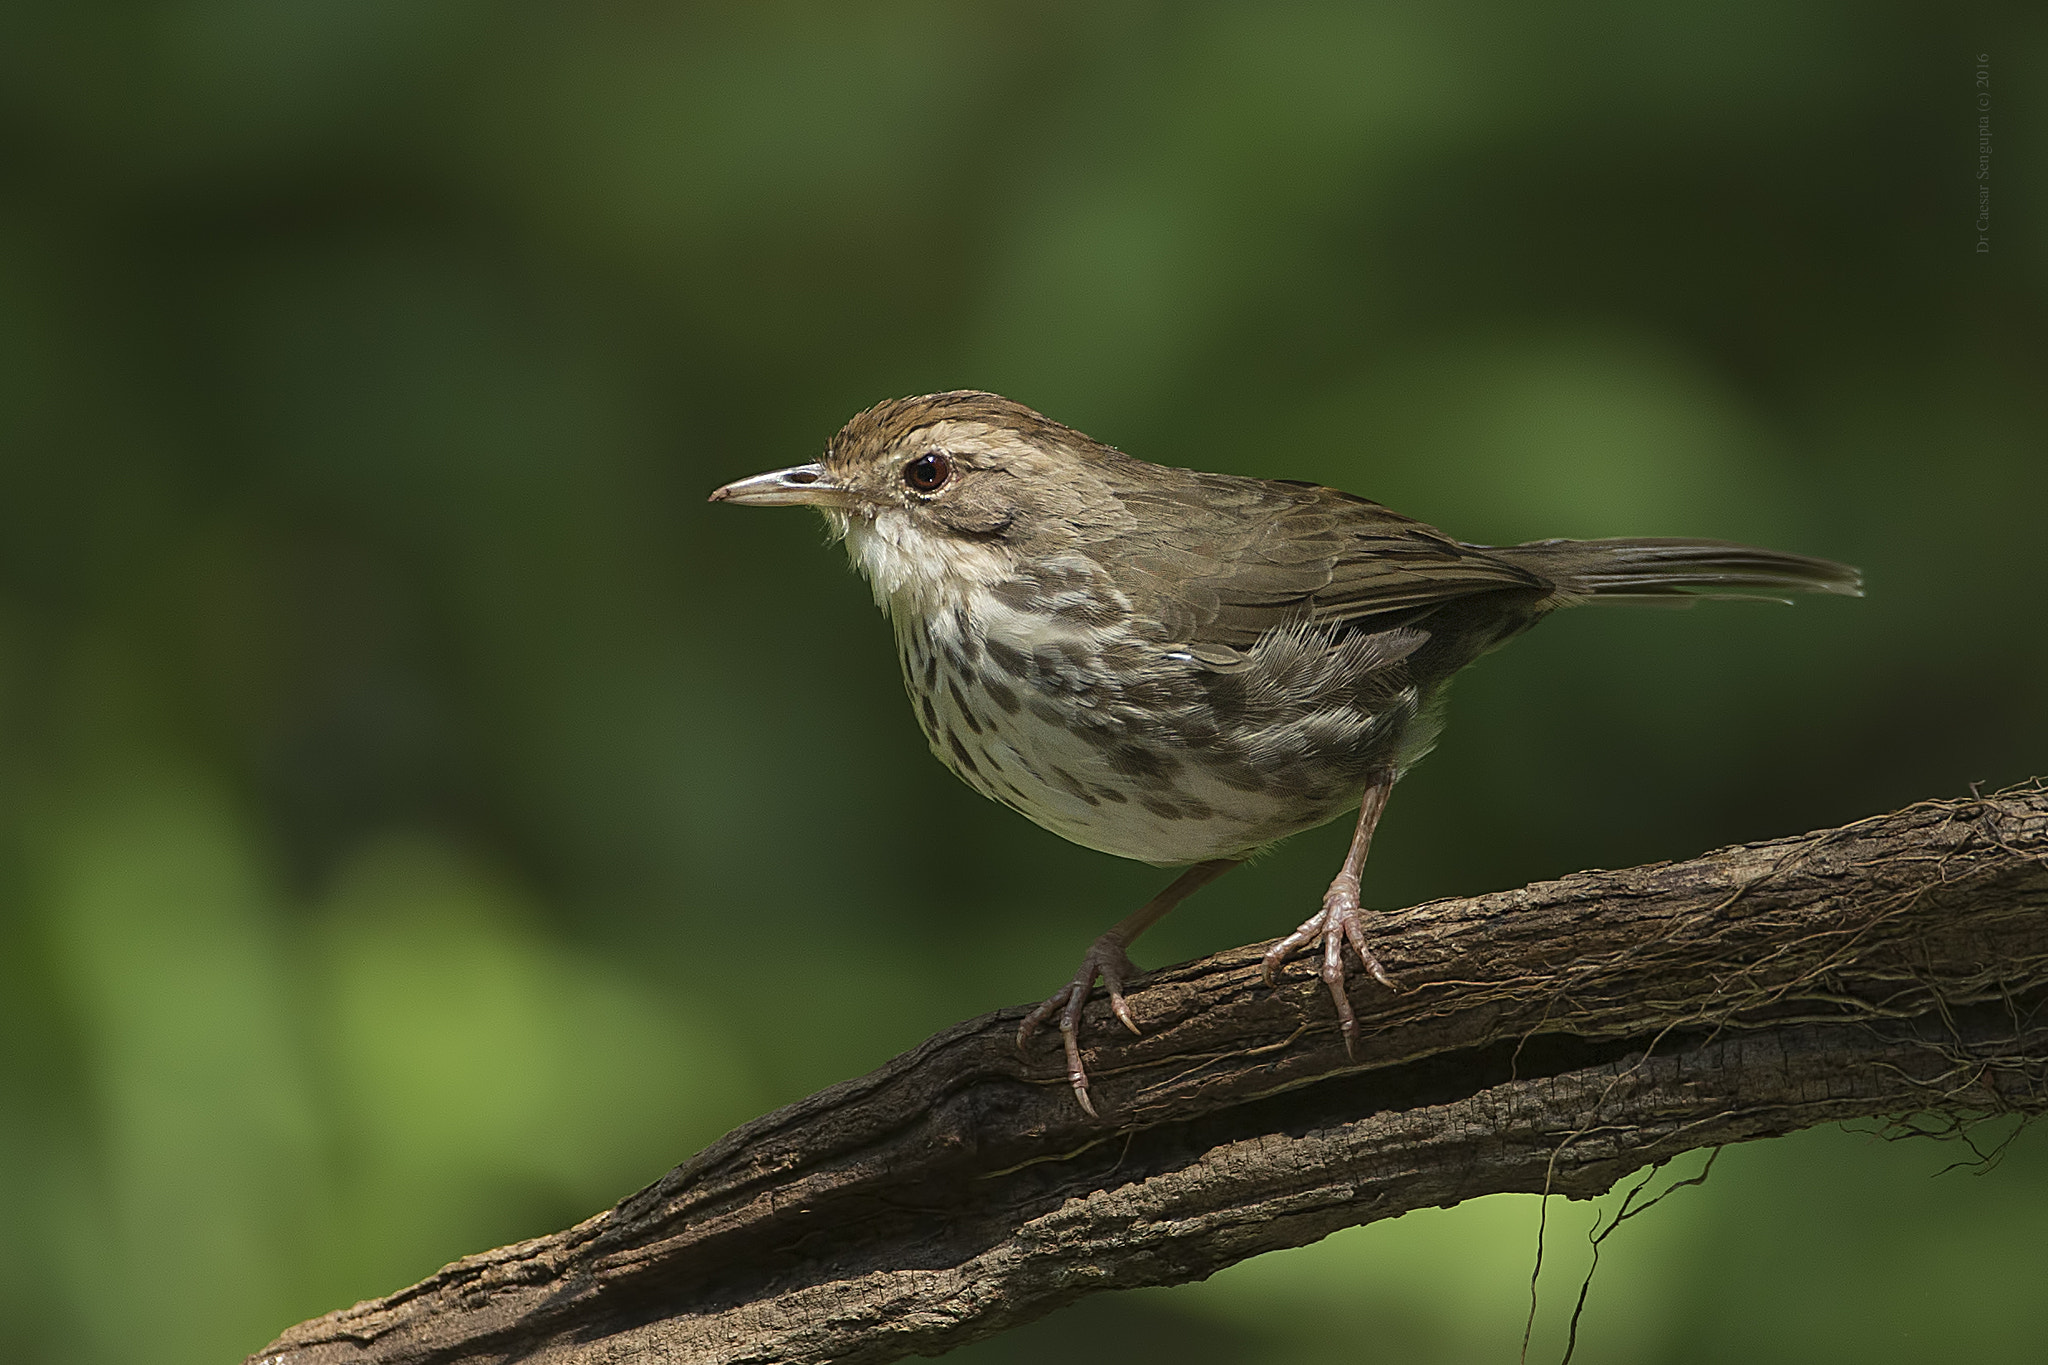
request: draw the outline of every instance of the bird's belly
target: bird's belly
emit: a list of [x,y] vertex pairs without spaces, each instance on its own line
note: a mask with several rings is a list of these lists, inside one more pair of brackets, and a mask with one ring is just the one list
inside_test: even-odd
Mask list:
[[[1230,786],[1206,772],[1200,761],[1184,751],[1164,750],[1152,755],[1155,768],[1171,766],[1171,772],[1121,773],[1085,729],[1051,725],[1025,711],[1010,725],[983,719],[983,734],[962,736],[963,761],[952,740],[962,734],[941,711],[941,737],[934,750],[970,785],[1070,841],[1121,857],[1168,865],[1239,855],[1328,820],[1356,801],[1356,795],[1316,801]],[[1126,745],[1120,756],[1128,767],[1131,756]]]
[[1151,754],[1148,772],[1117,771],[1133,764],[1132,744],[1123,745],[1112,755],[1083,728],[1052,725],[1027,711],[1012,725],[984,723],[984,733],[966,742],[974,767],[959,763],[949,740],[942,740],[949,766],[974,787],[1072,842],[1114,855],[1157,864],[1174,865],[1241,855],[1326,821],[1357,802],[1356,792],[1314,799],[1230,785],[1209,772],[1198,756],[1183,749],[1163,748]]
[[[1001,639],[968,643],[941,623],[936,631],[928,623],[899,633],[906,684],[933,752],[968,785],[1074,843],[1123,857],[1167,866],[1242,855],[1355,808],[1361,787],[1354,778],[1361,754],[1306,756],[1300,761],[1252,765],[1226,746],[1192,742],[1186,729],[1162,718],[1200,713],[1134,702],[1126,682],[1064,676],[1040,655],[1021,667]],[[1172,689],[1154,678],[1155,692]]]

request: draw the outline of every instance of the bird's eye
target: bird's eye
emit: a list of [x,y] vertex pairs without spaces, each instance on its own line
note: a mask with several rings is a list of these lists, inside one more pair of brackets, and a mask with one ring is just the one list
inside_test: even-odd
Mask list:
[[934,451],[921,456],[906,465],[904,471],[905,482],[914,490],[924,493],[937,492],[949,479],[952,472],[951,462],[944,453]]

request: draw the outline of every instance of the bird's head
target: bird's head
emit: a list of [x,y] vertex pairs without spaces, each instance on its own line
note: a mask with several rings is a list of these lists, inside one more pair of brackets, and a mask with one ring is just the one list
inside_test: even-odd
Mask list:
[[1018,556],[1056,552],[1072,544],[1081,526],[1100,520],[1111,502],[1100,466],[1118,455],[1087,437],[1002,396],[977,391],[954,391],[881,403],[852,418],[831,442],[821,460],[736,481],[712,491],[710,501],[752,505],[804,505],[819,508],[887,610],[914,603],[927,610],[960,592],[1015,576]]

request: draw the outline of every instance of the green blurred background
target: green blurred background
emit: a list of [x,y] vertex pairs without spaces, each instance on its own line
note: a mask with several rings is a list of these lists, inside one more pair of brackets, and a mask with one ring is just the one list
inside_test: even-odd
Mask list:
[[[297,1319],[402,1286],[456,1256],[564,1225],[615,1201],[735,1123],[869,1067],[963,1016],[1042,997],[1162,875],[1069,846],[968,793],[928,757],[899,690],[888,632],[813,516],[704,506],[713,484],[813,457],[845,416],[880,398],[957,386],[995,388],[1150,459],[1350,487],[1478,541],[1644,533],[1731,536],[1862,564],[1868,600],[1562,616],[1462,679],[1444,744],[1391,804],[1366,890],[1382,906],[1691,853],[2048,772],[2044,172],[2048,31],[2035,7],[1775,3],[1378,8],[1359,5],[433,3],[428,0],[11,0],[0,12],[0,1346],[8,1362],[230,1361]],[[1932,1176],[1966,1151],[1833,1129],[1748,1147],[1606,1245],[1580,1361],[2017,1359],[2048,1335],[2048,1139],[2024,1132],[1996,1171]],[[1518,1350],[1535,1237],[1534,1200],[1508,1196],[1355,1231],[1185,1287],[1095,1300],[960,1355],[975,1361],[1501,1361]],[[1345,836],[1324,828],[1193,901],[1140,945],[1151,965],[1281,933],[1312,908]],[[1552,1359],[1584,1259],[1588,1206],[1554,1201],[1538,1348]],[[1975,54],[1990,54],[1998,146],[1991,254],[1974,251]]]

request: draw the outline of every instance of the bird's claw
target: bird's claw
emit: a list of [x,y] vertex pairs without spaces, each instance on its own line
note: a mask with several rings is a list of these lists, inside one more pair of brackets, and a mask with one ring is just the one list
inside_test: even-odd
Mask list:
[[1123,943],[1112,935],[1104,935],[1089,948],[1072,980],[1025,1018],[1017,1034],[1017,1046],[1022,1053],[1037,1030],[1057,1016],[1064,1049],[1068,1078],[1085,1113],[1099,1118],[1089,1096],[1088,1080],[1079,1045],[1081,1016],[1098,977],[1102,980],[1116,1018],[1135,1036],[1142,1032],[1123,994],[1124,982],[1139,973],[1125,951]]
[[1268,950],[1262,962],[1262,976],[1268,985],[1276,984],[1280,967],[1297,950],[1321,940],[1322,954],[1319,975],[1332,997],[1348,1055],[1355,1059],[1358,1027],[1347,989],[1348,971],[1342,951],[1348,943],[1366,972],[1388,990],[1400,990],[1372,951],[1364,936],[1357,880],[1341,875],[1325,894],[1322,910]]

